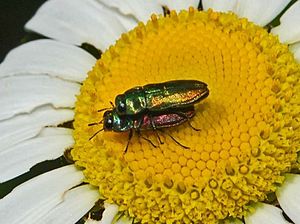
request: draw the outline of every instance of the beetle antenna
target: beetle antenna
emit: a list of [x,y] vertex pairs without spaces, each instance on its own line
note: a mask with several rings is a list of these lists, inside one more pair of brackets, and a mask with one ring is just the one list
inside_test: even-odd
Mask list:
[[109,107],[97,110],[97,112],[101,112],[106,110],[113,109],[115,107],[112,101],[110,101],[110,103],[111,107]]
[[157,130],[162,132],[163,133],[167,134],[174,142],[185,149],[189,149],[191,148],[182,144],[172,136],[168,133],[167,133],[160,129],[157,129]]
[[113,109],[109,107],[110,108],[105,108],[97,110],[97,112],[101,112],[106,110]]
[[99,122],[89,123],[88,126],[92,126],[96,125],[101,124],[103,123],[103,119]]
[[103,128],[99,130],[90,137],[89,140],[91,140],[100,132],[104,130],[104,128]]

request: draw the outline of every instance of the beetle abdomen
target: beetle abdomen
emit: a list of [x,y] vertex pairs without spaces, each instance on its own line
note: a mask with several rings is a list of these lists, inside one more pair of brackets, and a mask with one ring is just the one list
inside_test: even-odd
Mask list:
[[176,81],[171,81],[163,83],[151,84],[144,86],[147,108],[150,111],[159,111],[166,110],[170,108],[176,108],[185,107],[194,104],[207,97],[209,93],[209,91],[206,84],[202,82],[195,80],[174,80]]

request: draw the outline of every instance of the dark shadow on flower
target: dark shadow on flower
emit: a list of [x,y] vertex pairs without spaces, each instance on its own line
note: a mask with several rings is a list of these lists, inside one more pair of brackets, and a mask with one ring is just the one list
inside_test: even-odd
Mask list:
[[280,25],[280,18],[287,10],[289,8],[298,0],[292,0],[284,9],[280,14],[276,17],[268,24],[264,27],[268,32],[270,32],[272,28],[277,26]]
[[198,8],[199,11],[202,11],[203,9],[203,7],[202,0],[200,0],[197,8]]
[[92,55],[97,59],[100,59],[102,53],[101,50],[98,49],[94,46],[88,43],[82,43],[80,47],[84,50],[91,54]]
[[39,175],[58,168],[71,164],[68,162],[64,156],[62,156],[58,158],[57,159],[44,161],[35,165],[27,172],[17,177],[3,183],[0,183],[0,199],[4,197],[11,192],[14,188],[23,183]]

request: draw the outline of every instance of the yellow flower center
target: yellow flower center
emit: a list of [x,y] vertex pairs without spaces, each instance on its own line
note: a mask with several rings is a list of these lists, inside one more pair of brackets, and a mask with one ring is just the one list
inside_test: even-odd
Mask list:
[[[215,223],[219,220],[229,217],[242,217],[250,208],[249,203],[266,199],[266,194],[275,191],[277,186],[284,181],[283,175],[297,165],[297,152],[299,148],[299,139],[300,85],[299,78],[300,70],[287,46],[279,43],[278,39],[262,28],[232,14],[217,13],[212,11],[200,12],[192,9],[178,13],[172,12],[169,17],[153,17],[146,25],[141,23],[133,30],[126,34],[104,53],[84,82],[75,108],[74,137],[76,142],[72,153],[77,165],[84,168],[86,182],[99,187],[100,192],[107,201],[119,205],[119,209],[142,223]],[[128,140],[128,133],[100,132],[90,139],[103,125],[87,126],[102,119],[103,113],[97,110],[110,106],[109,102],[114,101],[115,97],[132,87],[178,79],[196,79],[207,83],[210,90],[210,96],[202,102],[195,105],[196,115],[191,121],[193,126],[202,129],[196,132],[187,124],[165,129],[165,134],[159,133],[164,143],[155,149],[150,143],[135,135],[130,142],[128,150],[124,155],[124,150]],[[156,135],[151,131],[146,131],[141,134],[158,145]],[[169,135],[190,148],[185,149],[172,140]]]

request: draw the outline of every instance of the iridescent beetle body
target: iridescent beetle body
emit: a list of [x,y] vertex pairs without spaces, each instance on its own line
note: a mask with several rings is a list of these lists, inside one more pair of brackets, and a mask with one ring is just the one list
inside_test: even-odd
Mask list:
[[193,106],[186,108],[172,112],[172,111],[161,113],[143,114],[139,116],[131,117],[133,116],[119,116],[115,109],[106,111],[103,116],[103,127],[104,131],[125,132],[132,130],[142,131],[173,127],[181,124],[189,120],[195,115],[195,111]]
[[[199,102],[204,99],[210,94],[206,83],[196,80],[175,80],[162,83],[150,84],[143,86],[135,87],[128,90],[124,93],[119,95],[115,98],[115,106],[111,101],[112,109],[108,108],[101,109],[100,111],[106,110],[103,116],[103,128],[95,133],[90,139],[91,139],[101,131],[129,132],[129,139],[125,151],[126,152],[134,130],[140,135],[140,131],[149,130],[154,130],[160,143],[163,144],[157,132],[155,131],[165,128],[176,126],[189,121],[195,114],[194,104]],[[175,142],[185,148],[189,148],[180,144],[180,143],[171,136],[169,135]],[[156,146],[148,139],[142,137],[154,146]],[[195,128],[189,123],[189,124],[194,130],[199,131],[199,129]],[[88,124],[91,126],[102,122]]]
[[[108,131],[121,132],[125,132],[129,131],[129,138],[124,152],[126,152],[134,130],[140,135],[140,131],[144,131],[151,130],[155,131],[160,130],[164,128],[174,127],[186,122],[190,119],[195,115],[195,111],[193,106],[182,109],[180,109],[174,112],[170,111],[168,112],[166,111],[163,113],[141,114],[140,116],[119,116],[115,109],[106,111],[103,116],[103,129],[101,130]],[[175,142],[185,148],[189,148],[181,144],[171,136],[169,135]],[[148,139],[141,137],[151,143],[155,148],[156,146]]]
[[161,111],[168,110],[172,108],[174,109],[187,107],[199,102],[208,96],[209,92],[208,88],[206,83],[196,80],[175,80],[162,83],[149,84],[142,87],[141,86],[132,88],[128,90],[124,93],[117,96],[115,100],[116,112],[120,115],[134,115],[142,113],[155,112]]

